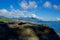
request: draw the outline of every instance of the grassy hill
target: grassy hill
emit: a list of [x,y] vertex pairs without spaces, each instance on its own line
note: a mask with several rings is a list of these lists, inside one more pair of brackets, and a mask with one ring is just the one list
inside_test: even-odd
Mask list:
[[20,21],[19,22],[23,20],[16,20],[8,18],[1,16],[0,17],[0,22],[16,22]]
[[9,22],[14,20],[1,16],[0,17],[0,22]]
[[[50,26],[41,25],[35,24],[24,22],[7,22],[9,23],[2,22],[4,23],[0,22],[0,40],[60,40],[60,36],[56,33],[54,29],[49,27]],[[9,19],[4,20],[6,19],[2,20],[5,21]]]

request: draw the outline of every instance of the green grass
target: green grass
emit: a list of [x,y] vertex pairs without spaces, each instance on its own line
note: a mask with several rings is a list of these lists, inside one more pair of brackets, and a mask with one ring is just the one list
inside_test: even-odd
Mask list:
[[1,17],[0,18],[0,22],[19,22],[23,20],[14,20],[9,18]]
[[11,22],[15,20],[13,20],[8,18],[2,17],[0,17],[0,22]]

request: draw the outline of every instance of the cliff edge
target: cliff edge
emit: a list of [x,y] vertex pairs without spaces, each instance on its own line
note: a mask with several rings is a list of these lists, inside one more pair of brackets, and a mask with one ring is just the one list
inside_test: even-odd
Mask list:
[[6,22],[8,23],[4,22],[0,22],[0,40],[60,40],[60,38],[58,34],[53,30],[55,29],[48,27],[50,26],[44,25],[40,25],[27,22]]

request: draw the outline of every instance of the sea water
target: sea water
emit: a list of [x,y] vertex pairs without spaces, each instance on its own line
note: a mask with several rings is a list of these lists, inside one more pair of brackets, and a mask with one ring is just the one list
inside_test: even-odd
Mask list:
[[38,22],[35,23],[39,24],[46,24],[52,28],[57,32],[60,33],[60,21],[42,21]]

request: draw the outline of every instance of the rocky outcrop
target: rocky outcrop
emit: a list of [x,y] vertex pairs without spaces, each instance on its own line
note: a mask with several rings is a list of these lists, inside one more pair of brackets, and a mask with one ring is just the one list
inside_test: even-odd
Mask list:
[[0,22],[0,40],[60,40],[60,38],[58,34],[53,30],[55,29],[53,29],[46,25],[47,26],[43,25],[33,24],[32,23],[24,22],[11,22],[3,23],[5,22]]

